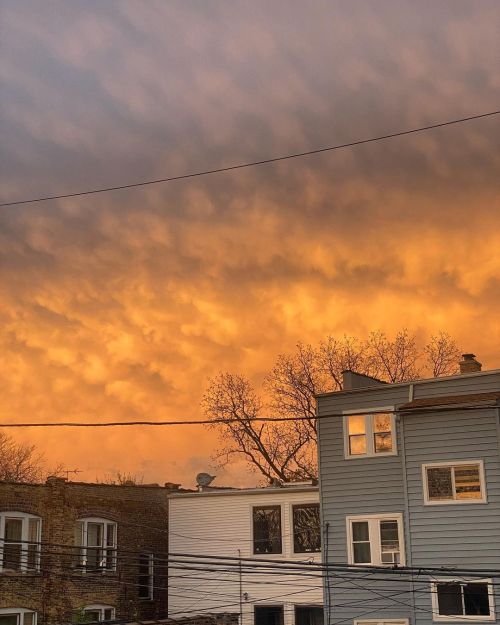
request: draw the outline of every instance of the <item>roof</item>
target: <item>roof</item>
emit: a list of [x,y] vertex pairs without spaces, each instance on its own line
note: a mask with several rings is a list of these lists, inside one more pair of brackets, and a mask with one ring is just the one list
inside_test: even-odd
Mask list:
[[426,383],[437,383],[448,380],[464,379],[474,377],[479,377],[489,375],[496,375],[500,374],[500,369],[492,369],[483,371],[464,374],[458,374],[450,376],[444,376],[429,378],[424,378],[406,381],[402,382],[382,384],[374,386],[369,386],[348,390],[330,391],[316,394],[315,397],[319,398],[331,396],[338,396],[346,394],[360,393],[367,392],[371,393],[375,392],[386,391],[390,388],[401,387]]
[[447,406],[463,406],[473,404],[496,404],[500,398],[500,392],[484,392],[482,393],[457,395],[417,399],[397,407],[399,411],[416,411],[420,408],[425,408]]
[[288,485],[277,487],[260,487],[225,490],[218,490],[214,488],[208,491],[180,492],[173,492],[168,495],[168,499],[195,497],[227,496],[250,495],[266,495],[266,494],[306,492],[319,492],[319,485],[313,485],[301,484],[294,486]]

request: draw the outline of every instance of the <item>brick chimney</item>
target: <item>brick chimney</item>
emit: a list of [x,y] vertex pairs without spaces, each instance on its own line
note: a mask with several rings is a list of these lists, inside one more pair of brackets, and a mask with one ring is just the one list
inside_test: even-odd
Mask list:
[[476,360],[476,356],[472,353],[462,354],[462,359],[459,364],[460,368],[460,373],[465,374],[477,372],[481,372],[482,364]]

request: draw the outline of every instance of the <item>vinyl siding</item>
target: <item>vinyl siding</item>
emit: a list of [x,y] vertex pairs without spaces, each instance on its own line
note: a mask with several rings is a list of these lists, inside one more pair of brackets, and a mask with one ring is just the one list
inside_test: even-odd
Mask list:
[[[451,412],[406,415],[397,424],[398,456],[344,460],[343,418],[328,414],[400,405],[410,400],[410,384],[375,387],[320,397],[318,401],[319,431],[321,499],[323,522],[329,524],[329,546],[323,557],[332,563],[345,563],[347,559],[346,516],[392,512],[404,514],[406,562],[415,566],[459,566],[463,568],[500,568],[500,459],[497,410],[492,409],[470,412],[458,409]],[[332,622],[351,622],[359,618],[375,619],[406,618],[418,625],[429,625],[433,622],[429,579],[416,578],[412,584],[397,581],[392,577],[377,574],[378,582],[358,576],[339,585],[339,579],[331,581]],[[484,504],[452,504],[423,506],[422,464],[457,460],[484,460],[488,503]],[[500,372],[485,372],[479,375],[446,378],[434,382],[424,381],[413,384],[413,399],[500,390]],[[500,599],[496,597],[496,617],[499,624]]]
[[[292,504],[317,503],[319,499],[318,488],[292,493],[286,489],[277,489],[255,494],[246,493],[206,496],[193,495],[172,497],[169,502],[169,548],[171,553],[187,553],[195,556],[206,555],[227,556],[251,558],[267,558],[262,555],[253,556],[252,525],[252,507],[257,506],[280,505],[282,513],[282,531],[283,553],[270,555],[268,559],[291,559],[299,561],[321,561],[321,554],[294,554],[291,516]],[[220,571],[208,573],[198,572],[186,578],[181,578],[186,572],[171,569],[169,576],[169,615],[174,618],[207,612],[240,612],[239,576],[234,573],[227,574]],[[242,577],[242,593],[248,593],[248,601],[243,602],[243,625],[253,625],[254,605],[284,605],[285,625],[294,625],[294,605],[323,605],[321,574],[316,577],[244,573]]]

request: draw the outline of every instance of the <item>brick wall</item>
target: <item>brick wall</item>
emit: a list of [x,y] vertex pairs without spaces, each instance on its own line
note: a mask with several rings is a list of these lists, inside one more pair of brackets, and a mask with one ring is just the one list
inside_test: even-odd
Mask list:
[[[19,484],[0,482],[0,512],[13,511],[34,514],[42,518],[42,547],[40,572],[10,573],[0,571],[0,608],[22,607],[38,612],[38,625],[60,625],[71,621],[72,612],[90,604],[104,604],[116,607],[116,619],[155,619],[167,616],[167,568],[159,559],[167,557],[168,543],[167,488],[156,486],[122,486],[68,482],[62,478],[49,478],[45,484]],[[70,548],[74,546],[75,522],[82,517],[98,517],[117,522],[117,537],[118,559],[116,572],[83,572],[73,570]],[[154,554],[156,562],[154,573],[154,600],[139,599],[137,558],[139,553]]]

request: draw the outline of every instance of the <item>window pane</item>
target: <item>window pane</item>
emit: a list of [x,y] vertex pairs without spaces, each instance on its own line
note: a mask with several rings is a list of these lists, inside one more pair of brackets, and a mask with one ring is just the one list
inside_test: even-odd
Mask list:
[[281,511],[280,506],[267,506],[253,509],[253,525],[254,547],[254,553],[282,553],[281,525]]
[[488,585],[485,583],[467,583],[463,589],[464,595],[465,615],[476,615],[487,616],[490,614],[488,590]]
[[6,541],[18,541],[22,540],[22,519],[18,519],[6,518],[5,523],[5,529],[4,536]]
[[320,552],[321,547],[320,514],[319,508],[319,504],[308,504],[304,505],[297,505],[293,506],[293,524],[294,546],[294,553]]
[[114,540],[115,532],[115,525],[113,524],[108,524],[107,526],[107,530],[106,545],[109,546],[114,546],[115,544],[115,538]]
[[99,622],[101,619],[101,615],[100,610],[96,610],[90,609],[92,610],[84,610],[84,622]]
[[104,620],[111,620],[114,618],[113,613],[113,609],[109,608],[104,610]]
[[373,415],[373,431],[376,433],[390,433],[391,431],[392,422],[391,413],[385,414],[379,414]]
[[354,543],[353,546],[354,563],[359,564],[367,564],[371,563],[371,552],[370,543],[367,542],[363,543]]
[[455,491],[457,499],[477,499],[481,498],[481,492],[479,466],[477,465],[463,465],[454,467],[455,485]]
[[20,570],[21,566],[21,544],[10,544],[5,541],[3,548],[3,568],[11,570]]
[[102,550],[97,548],[87,548],[86,552],[87,556],[86,566],[91,569],[97,569],[100,567],[102,559]]
[[348,431],[349,435],[353,435],[366,434],[366,420],[364,415],[349,415],[348,418]]
[[87,523],[87,546],[103,546],[103,524],[97,523]]
[[367,453],[366,442],[366,435],[350,435],[349,438],[349,455],[362,455]]
[[140,598],[151,598],[150,594],[151,576],[151,560],[150,555],[145,554],[141,554],[139,560],[138,590],[138,594]]
[[431,468],[427,468],[428,495],[430,500],[446,500],[453,499],[453,492],[451,467],[435,467]]
[[283,625],[284,619],[283,606],[255,606],[255,625]]
[[39,519],[29,519],[28,522],[28,540],[32,542],[38,542],[39,538]]
[[368,521],[361,521],[359,522],[352,522],[352,532],[354,541],[369,541],[369,536]]
[[295,606],[295,625],[323,625],[324,619],[324,612],[322,607],[318,606]]
[[19,621],[18,619],[18,615],[14,614],[10,614],[12,615],[0,615],[0,625],[18,625]]
[[399,541],[398,524],[396,520],[380,521],[380,527],[381,549],[382,553],[389,552],[399,552]]
[[24,621],[23,625],[34,625],[35,622],[34,617],[34,613],[25,613],[24,616]]
[[386,453],[391,452],[393,447],[392,440],[392,435],[389,431],[388,433],[376,433],[374,436],[374,445],[376,453]]
[[438,583],[436,586],[437,590],[439,613],[441,615],[463,615],[462,602],[461,587],[459,583],[452,582],[448,583]]

